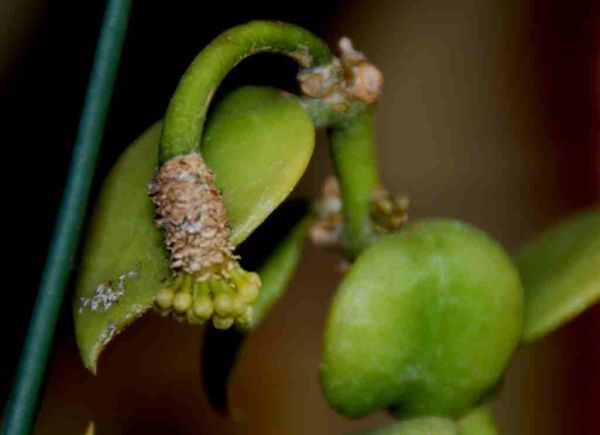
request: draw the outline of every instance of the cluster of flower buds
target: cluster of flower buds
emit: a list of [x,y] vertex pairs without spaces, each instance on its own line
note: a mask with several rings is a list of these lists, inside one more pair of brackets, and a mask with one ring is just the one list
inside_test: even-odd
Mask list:
[[343,109],[349,100],[357,100],[369,105],[376,103],[381,94],[383,83],[383,76],[379,69],[369,62],[364,54],[354,49],[351,41],[348,37],[344,37],[339,40],[340,57],[333,57],[329,64],[301,71],[297,77],[303,94],[308,97],[322,99]]
[[[321,199],[315,203],[315,211],[318,218],[310,230],[309,237],[314,244],[331,249],[341,248],[343,228],[343,213],[339,187],[337,178],[330,176],[325,181]],[[370,216],[375,234],[386,234],[398,230],[408,221],[409,197],[402,195],[392,195],[386,189],[379,187],[372,193],[370,203]]]
[[373,194],[371,200],[371,207],[370,214],[374,230],[380,234],[385,234],[396,230],[402,227],[408,219],[408,213],[410,202],[408,197],[403,195],[393,195],[383,188],[379,188]]
[[257,299],[261,282],[257,274],[243,270],[237,260],[230,242],[230,232],[222,193],[214,185],[214,174],[197,152],[171,158],[160,167],[149,186],[149,194],[156,206],[156,225],[165,231],[165,244],[171,255],[171,268],[175,276],[170,285],[159,289],[154,298],[155,309],[162,315],[171,315],[177,319],[192,324],[201,324],[210,319],[217,329],[227,329],[235,323],[246,326],[252,319],[252,303]]
[[186,321],[191,324],[202,324],[211,319],[214,327],[220,329],[227,329],[236,323],[241,326],[248,325],[252,320],[253,310],[251,304],[257,299],[261,282],[259,277],[256,273],[245,271],[236,262],[227,276],[205,280],[200,280],[190,274],[177,274],[171,284],[160,289],[156,294],[154,300],[155,309],[162,315],[170,315],[181,321]]

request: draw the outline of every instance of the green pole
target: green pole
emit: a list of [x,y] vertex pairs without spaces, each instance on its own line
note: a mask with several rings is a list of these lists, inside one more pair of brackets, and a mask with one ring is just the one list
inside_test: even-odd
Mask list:
[[52,240],[39,288],[37,298],[12,388],[4,413],[1,435],[29,434],[33,425],[40,391],[66,286],[74,259],[79,239],[96,162],[126,31],[132,0],[109,0],[105,11],[74,148],[67,182],[63,195]]

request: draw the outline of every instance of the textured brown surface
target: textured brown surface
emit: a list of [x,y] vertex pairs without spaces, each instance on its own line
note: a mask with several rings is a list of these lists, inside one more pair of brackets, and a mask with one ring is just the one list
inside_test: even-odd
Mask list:
[[164,163],[150,183],[149,193],[156,207],[156,222],[158,227],[164,230],[166,245],[171,254],[171,267],[174,272],[186,272],[203,279],[210,278],[209,268],[230,263],[226,260],[232,258],[232,247],[229,241],[230,230],[228,225],[224,201],[218,189],[214,187],[214,175],[199,154],[193,153],[176,157]]

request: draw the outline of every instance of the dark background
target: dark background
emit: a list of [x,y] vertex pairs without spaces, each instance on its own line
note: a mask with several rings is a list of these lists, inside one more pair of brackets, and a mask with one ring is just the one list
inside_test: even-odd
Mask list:
[[[599,126],[600,22],[595,1],[455,1],[349,1],[308,1],[300,3],[235,2],[135,1],[99,162],[95,188],[121,150],[162,114],[180,75],[198,50],[224,29],[251,19],[277,19],[301,24],[332,42],[346,33],[382,68],[386,78],[385,93],[379,108],[377,138],[384,181],[394,190],[411,194],[415,216],[445,215],[465,219],[491,232],[510,249],[547,223],[577,209],[598,202],[600,187]],[[310,248],[298,276],[302,276],[250,343],[234,380],[234,397],[248,422],[232,426],[213,415],[200,391],[197,375],[198,331],[149,318],[134,326],[109,348],[101,361],[99,378],[93,378],[78,362],[68,308],[61,317],[36,434],[79,433],[90,418],[99,422],[99,433],[342,433],[386,420],[382,414],[357,424],[333,415],[321,397],[316,380],[321,325],[335,285],[335,257]],[[5,241],[5,302],[1,317],[3,335],[0,404],[7,394],[33,302],[64,183],[104,4],[100,1],[4,0],[0,5],[0,86],[3,108],[3,210]],[[559,333],[518,353],[496,411],[505,434],[597,434],[600,430],[594,410],[600,409],[600,312],[597,306]],[[267,84],[294,90],[294,66],[287,60],[270,56],[259,56],[242,64],[225,82],[224,90],[240,83]],[[323,175],[329,171],[326,153],[321,146],[299,191],[314,194]]]

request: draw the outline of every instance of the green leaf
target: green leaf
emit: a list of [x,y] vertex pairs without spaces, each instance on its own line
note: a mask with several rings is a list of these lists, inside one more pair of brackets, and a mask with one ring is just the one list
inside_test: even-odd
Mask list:
[[209,165],[217,173],[216,186],[222,189],[232,230],[231,238],[234,244],[239,244],[287,197],[299,180],[308,165],[314,146],[314,127],[296,97],[279,90],[270,88],[244,87],[229,94],[212,112],[207,123],[202,149],[203,156]]
[[475,409],[459,420],[458,424],[459,430],[458,435],[498,435],[498,433],[491,408],[486,404]]
[[[83,251],[73,306],[76,336],[82,359],[86,367],[95,373],[99,354],[112,338],[151,307],[154,294],[160,285],[170,274],[161,234],[153,222],[154,208],[147,194],[147,184],[156,169],[160,126],[155,124],[126,150],[112,169],[102,187],[97,204],[91,218],[86,242]],[[236,245],[242,242],[283,200],[293,188],[306,168],[314,147],[314,129],[308,117],[295,97],[274,89],[251,87],[233,91],[215,109],[206,126],[205,159],[216,175],[216,185],[222,189],[232,230],[232,242]]]
[[503,249],[485,233],[464,223],[448,220],[434,220],[410,224],[399,231],[382,238],[363,253],[345,276],[335,297],[327,320],[321,369],[321,381],[327,400],[338,412],[353,417],[359,417],[380,409],[390,408],[402,417],[430,415],[456,417],[465,413],[496,386],[520,341],[523,317],[523,292],[517,271]]
[[[229,379],[240,351],[248,333],[258,325],[272,306],[282,295],[299,263],[305,238],[309,225],[309,219],[306,215],[306,207],[299,209],[292,203],[285,203],[272,214],[267,220],[241,247],[245,268],[249,262],[261,278],[262,284],[259,298],[253,305],[255,311],[252,323],[246,328],[237,327],[226,330],[218,330],[209,326],[206,330],[206,334],[203,346],[202,359],[203,384],[209,401],[216,410],[225,415],[229,414],[228,385]],[[257,257],[257,253],[262,254],[258,262],[253,260]],[[274,239],[278,242],[273,244]]]
[[441,417],[418,417],[397,422],[387,426],[371,431],[362,433],[365,435],[458,435],[456,425],[452,420]]
[[594,209],[581,212],[551,227],[525,246],[516,257],[525,290],[525,323],[523,337],[523,342],[531,342],[544,336],[570,320],[600,299],[600,210]]
[[105,180],[88,228],[88,234],[81,260],[73,307],[77,342],[84,365],[95,374],[98,355],[109,341],[124,328],[151,307],[153,296],[160,282],[169,276],[169,268],[161,234],[153,224],[154,207],[147,195],[147,184],[154,173],[160,125],[155,124],[128,148],[115,165]]

